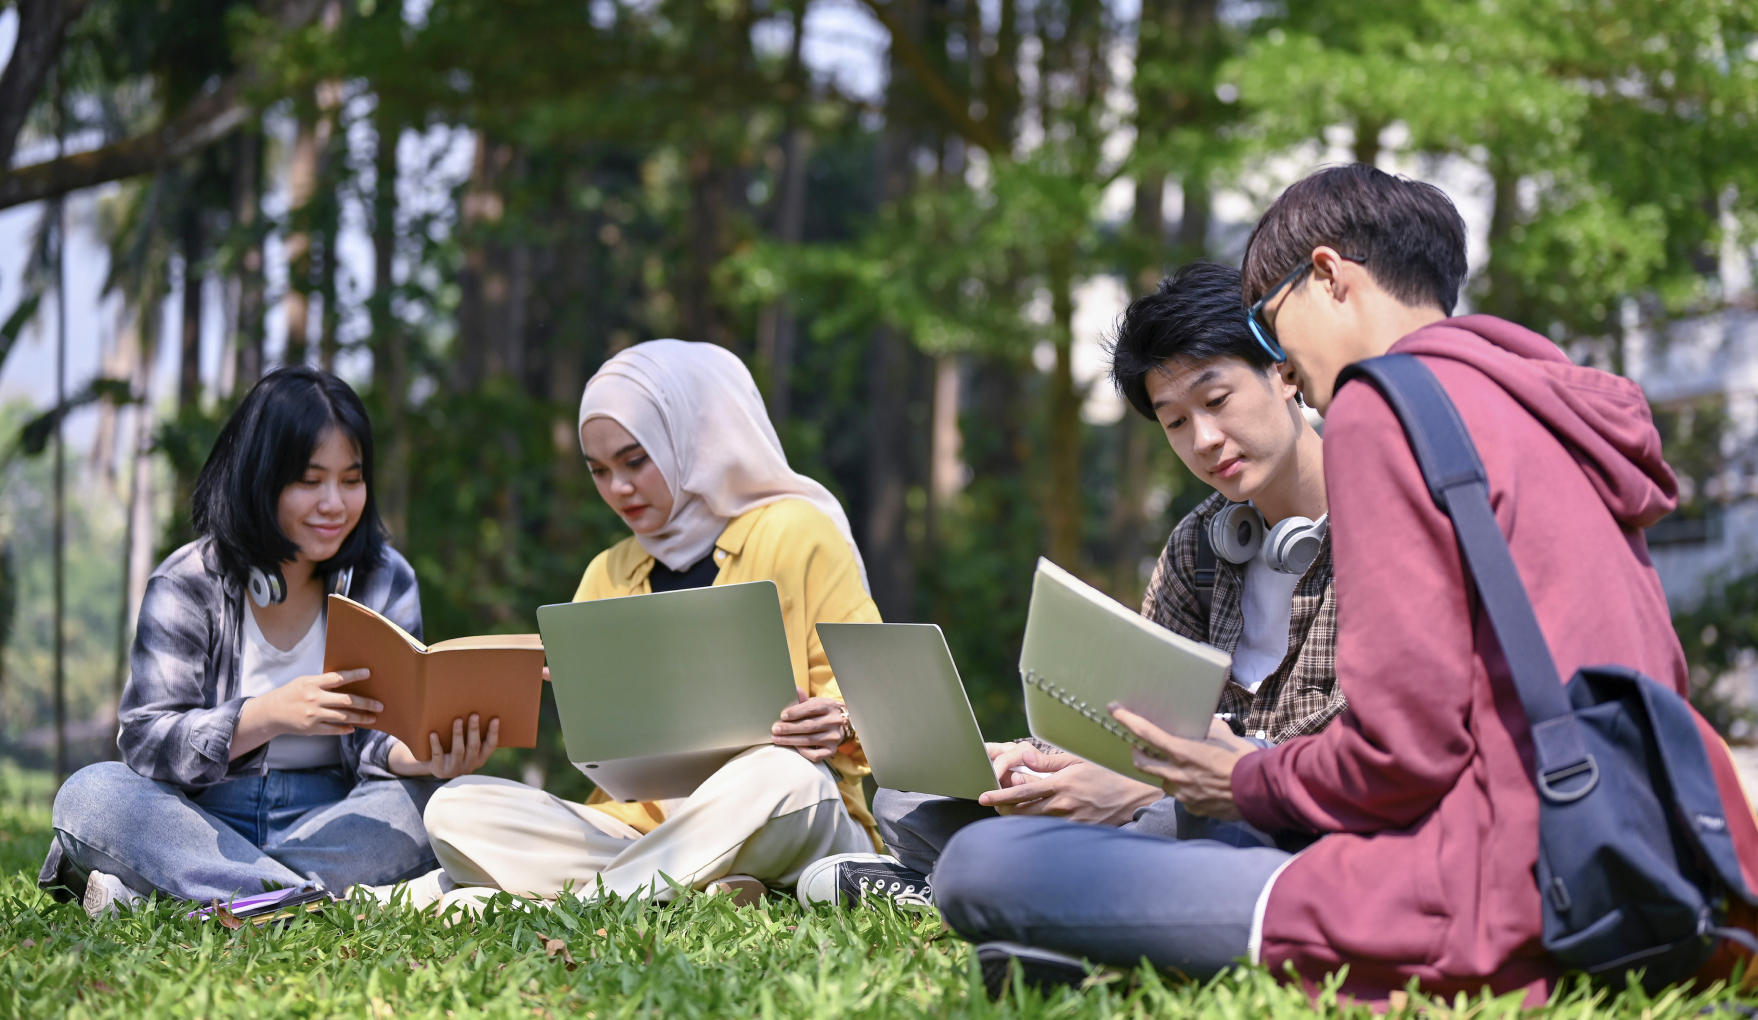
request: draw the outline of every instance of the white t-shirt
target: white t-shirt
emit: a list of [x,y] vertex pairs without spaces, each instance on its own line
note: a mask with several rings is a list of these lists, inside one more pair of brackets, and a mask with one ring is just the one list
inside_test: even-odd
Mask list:
[[[263,634],[250,606],[246,605],[244,613],[244,634],[241,669],[241,694],[246,697],[261,697],[299,677],[322,674],[325,643],[325,616],[321,611],[307,633],[290,649],[284,651],[273,646]],[[283,735],[274,738],[268,743],[267,768],[284,770],[305,769],[341,764],[340,736]]]
[[1283,662],[1288,650],[1293,592],[1300,579],[1299,575],[1277,572],[1269,566],[1261,549],[1247,564],[1242,589],[1243,633],[1233,654],[1232,679],[1255,693],[1260,684]]

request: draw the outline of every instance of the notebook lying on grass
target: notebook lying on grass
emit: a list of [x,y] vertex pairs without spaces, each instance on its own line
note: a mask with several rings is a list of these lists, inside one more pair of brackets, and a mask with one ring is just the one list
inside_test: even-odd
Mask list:
[[1176,635],[1146,619],[1042,557],[1034,579],[1020,664],[1029,729],[1032,735],[1127,776],[1158,785],[1160,780],[1133,768],[1132,750],[1141,743],[1108,713],[1107,705],[1115,700],[1175,736],[1198,739],[1207,734],[1231,661],[1226,652]]
[[498,747],[535,747],[545,653],[539,634],[492,635],[456,638],[426,646],[377,611],[334,593],[328,600],[324,670],[370,669],[370,678],[338,689],[378,700],[385,706],[373,728],[390,733],[403,742],[420,761],[431,754],[429,733],[439,733],[443,748],[451,747],[453,720],[479,714],[485,732],[490,719],[499,718]]
[[984,792],[999,789],[979,728],[941,630],[933,624],[823,623],[816,628],[845,700],[851,722],[879,785],[888,789],[975,800]]
[[333,899],[332,895],[317,882],[307,882],[301,885],[235,898],[228,902],[216,900],[185,915],[187,919],[202,921],[216,918],[227,928],[237,930],[245,919],[259,925],[277,920],[293,919],[301,913],[318,910]]
[[760,581],[539,607],[537,617],[548,654],[555,700],[570,761],[612,798],[623,801],[660,800],[686,796],[735,755],[752,746],[771,743],[771,728],[785,706],[798,700],[776,584]]

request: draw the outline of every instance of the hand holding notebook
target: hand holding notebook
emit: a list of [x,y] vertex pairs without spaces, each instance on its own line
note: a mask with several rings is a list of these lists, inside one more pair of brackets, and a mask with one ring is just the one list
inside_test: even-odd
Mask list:
[[1209,733],[1203,739],[1193,740],[1172,736],[1141,716],[1114,702],[1108,708],[1115,719],[1148,747],[1136,750],[1133,761],[1136,769],[1160,778],[1163,788],[1193,814],[1223,820],[1238,820],[1242,817],[1233,801],[1231,786],[1232,770],[1241,757],[1260,749],[1258,745],[1237,736],[1220,717],[1211,721]]
[[1041,558],[1034,582],[1020,664],[1029,727],[1034,736],[1119,773],[1156,785],[1164,778],[1137,767],[1133,752],[1151,750],[1151,746],[1108,714],[1107,705],[1118,702],[1171,735],[1200,740],[1208,730],[1231,658],[1216,648],[1183,638],[1136,614],[1049,561]]

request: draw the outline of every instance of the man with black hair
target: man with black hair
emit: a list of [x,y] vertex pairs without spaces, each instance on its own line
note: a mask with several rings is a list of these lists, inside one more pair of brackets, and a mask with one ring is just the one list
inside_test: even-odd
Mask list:
[[938,905],[953,928],[973,940],[1012,940],[978,948],[987,970],[1003,975],[1010,960],[1069,977],[1083,972],[1065,953],[1126,966],[1142,960],[1204,978],[1242,957],[1314,981],[1347,965],[1346,993],[1381,1000],[1415,980],[1430,994],[1525,991],[1529,1005],[1543,1002],[1560,969],[1543,948],[1540,896],[1534,875],[1538,849],[1538,796],[1527,769],[1531,735],[1506,663],[1466,576],[1452,522],[1431,496],[1397,416],[1374,387],[1336,385],[1344,366],[1391,352],[1417,356],[1445,389],[1481,456],[1493,509],[1561,677],[1589,664],[1615,662],[1685,692],[1686,667],[1641,531],[1676,506],[1676,487],[1640,389],[1631,381],[1571,364],[1546,338],[1490,315],[1450,318],[1466,269],[1464,224],[1449,200],[1434,187],[1359,165],[1323,169],[1285,190],[1255,228],[1244,257],[1244,294],[1254,335],[1326,417],[1326,469],[1338,604],[1337,675],[1350,707],[1324,731],[1260,749],[1216,729],[1203,741],[1176,739],[1120,707],[1113,714],[1161,754],[1135,759],[1192,813],[1322,836],[1300,855],[1161,840],[1037,819],[1002,818],[969,827],[950,842],[935,875]]
[[[1335,614],[1325,513],[1322,440],[1303,415],[1295,387],[1251,334],[1240,298],[1241,274],[1231,267],[1195,261],[1128,307],[1111,346],[1113,382],[1137,412],[1160,425],[1173,449],[1195,477],[1218,490],[1179,523],[1166,545],[1144,598],[1142,615],[1186,637],[1216,645],[1234,656],[1219,710],[1238,732],[1264,743],[1320,731],[1346,704],[1334,680]],[[861,887],[920,891],[950,837],[966,824],[1001,813],[1049,816],[1177,838],[1207,838],[1248,845],[1275,845],[1272,837],[1239,822],[1221,824],[1183,812],[1163,790],[1050,747],[1023,741],[990,746],[1002,788],[973,801],[880,789],[872,802],[879,829],[895,860],[871,854],[843,855],[817,863],[801,881],[802,899],[852,899]],[[1290,555],[1273,556],[1272,532]],[[1221,544],[1210,536],[1223,514]]]

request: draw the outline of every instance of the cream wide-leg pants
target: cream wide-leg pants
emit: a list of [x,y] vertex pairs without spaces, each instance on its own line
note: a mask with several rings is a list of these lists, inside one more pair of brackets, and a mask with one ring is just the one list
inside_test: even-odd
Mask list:
[[[747,874],[772,886],[791,886],[808,864],[831,854],[872,851],[867,833],[847,814],[830,768],[808,762],[793,749],[767,744],[740,753],[682,801],[670,803],[666,821],[645,835],[604,813],[510,780],[473,776],[460,777],[433,794],[423,818],[436,856],[449,877],[460,886],[488,887],[535,898],[552,898],[567,888],[583,898],[596,895],[601,881],[604,893],[669,900],[675,895],[662,875],[683,887],[701,888],[729,874]],[[460,889],[445,900],[472,898],[468,890]]]

